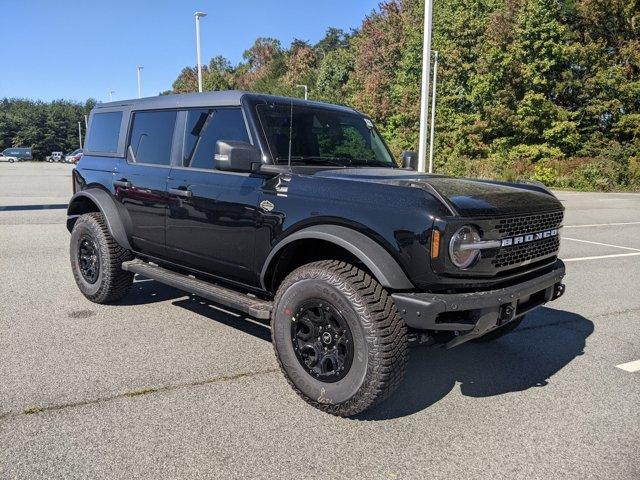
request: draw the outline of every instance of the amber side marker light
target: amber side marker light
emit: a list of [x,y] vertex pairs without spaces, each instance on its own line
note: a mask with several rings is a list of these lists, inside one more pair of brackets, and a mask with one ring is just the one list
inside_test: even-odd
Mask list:
[[435,229],[434,229],[432,233],[431,242],[431,258],[434,259],[438,258],[439,254],[440,247],[440,243],[441,235],[439,230]]

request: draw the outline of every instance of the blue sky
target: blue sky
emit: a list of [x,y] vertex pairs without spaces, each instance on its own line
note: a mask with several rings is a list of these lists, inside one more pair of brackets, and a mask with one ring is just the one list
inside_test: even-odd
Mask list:
[[315,42],[321,38],[327,28],[333,26],[347,30],[359,27],[363,18],[378,6],[379,0],[232,0],[127,0],[96,1],[92,0],[0,0],[3,27],[0,31],[0,58],[3,66],[0,75],[0,97],[21,97],[48,101],[62,98],[82,101],[91,97],[106,102],[110,90],[115,90],[114,99],[134,98],[137,94],[136,65],[143,65],[142,96],[151,96],[169,88],[184,65],[195,65],[195,30],[193,13],[199,9],[209,14],[202,22],[202,59],[205,64],[213,56],[222,54],[236,64],[257,36],[278,37],[286,47],[294,37]]

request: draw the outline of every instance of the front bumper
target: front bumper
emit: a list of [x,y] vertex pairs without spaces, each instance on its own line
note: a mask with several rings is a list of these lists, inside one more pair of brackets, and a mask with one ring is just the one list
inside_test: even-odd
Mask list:
[[448,349],[494,330],[538,307],[561,296],[565,288],[561,281],[565,274],[565,266],[561,260],[557,260],[552,271],[533,279],[508,287],[494,290],[466,293],[451,294],[431,293],[396,293],[392,295],[399,312],[409,327],[424,330],[457,332],[457,336],[447,344]]

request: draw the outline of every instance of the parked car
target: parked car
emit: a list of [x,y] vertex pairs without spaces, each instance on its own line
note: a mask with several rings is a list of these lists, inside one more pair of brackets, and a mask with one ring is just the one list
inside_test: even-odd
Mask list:
[[63,162],[65,161],[65,157],[62,152],[52,152],[51,155],[46,158],[48,162],[52,163],[55,162]]
[[295,391],[311,405],[331,414],[351,417],[387,397],[400,384],[405,372],[410,341],[454,347],[471,340],[493,341],[514,330],[528,312],[563,295],[565,267],[558,255],[564,210],[559,200],[543,186],[420,174],[414,170],[415,153],[407,152],[401,169],[369,117],[351,108],[303,100],[232,91],[179,95],[101,104],[92,109],[84,156],[73,172],[74,193],[68,208],[71,266],[79,290],[94,303],[111,303],[128,294],[135,273],[162,282],[259,319],[270,320],[272,341],[281,370]]
[[79,161],[83,154],[83,149],[80,148],[66,154],[65,159],[66,162],[71,163],[76,163]]
[[13,161],[20,161],[31,160],[33,159],[32,150],[31,148],[17,147],[11,147],[13,148],[8,148],[2,151],[2,155],[7,158],[14,159]]

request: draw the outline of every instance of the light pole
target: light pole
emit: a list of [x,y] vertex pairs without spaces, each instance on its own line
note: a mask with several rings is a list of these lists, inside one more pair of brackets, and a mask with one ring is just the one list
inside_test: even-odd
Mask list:
[[198,91],[202,93],[202,72],[201,59],[200,36],[200,18],[206,16],[207,14],[203,12],[195,12],[194,14],[196,25],[196,46],[198,78]]
[[137,84],[138,94],[138,98],[141,98],[141,72],[144,67],[142,66],[138,66],[136,67],[137,71]]
[[109,101],[112,102],[113,100],[113,94],[116,92],[112,90],[113,91],[109,91]]
[[429,173],[433,173],[433,165],[434,143],[435,116],[436,96],[437,73],[438,63],[438,53],[436,50],[434,53],[434,63],[432,93],[431,116],[430,134],[429,153]]
[[419,139],[418,172],[424,172],[426,164],[427,121],[428,113],[428,88],[430,68],[431,37],[432,23],[432,0],[425,0],[423,47],[422,77],[421,94],[421,101],[420,124]]
[[307,85],[299,84],[300,85],[296,85],[296,87],[305,89],[304,90],[304,99],[307,100],[308,100],[308,87]]
[[79,143],[79,148],[83,148],[82,138],[81,121],[78,121],[78,125]]

